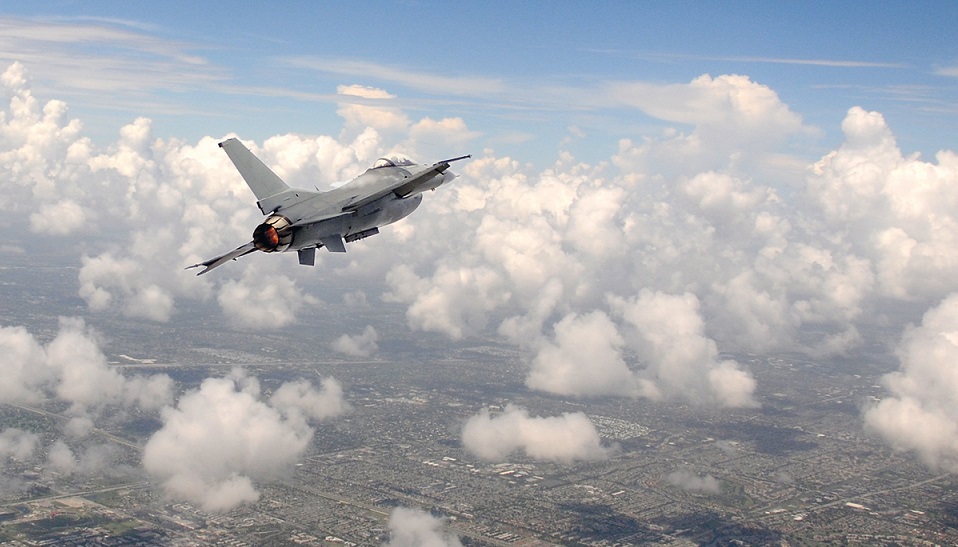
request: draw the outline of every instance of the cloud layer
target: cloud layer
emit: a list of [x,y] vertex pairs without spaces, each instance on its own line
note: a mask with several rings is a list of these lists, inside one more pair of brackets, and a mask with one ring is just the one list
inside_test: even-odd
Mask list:
[[[799,157],[789,145],[793,138],[816,134],[772,89],[743,75],[700,76],[684,83],[656,84],[625,82],[604,86],[602,98],[662,121],[661,131],[636,140],[622,139],[606,160],[590,166],[563,151],[551,167],[539,171],[488,149],[455,168],[461,177],[427,197],[418,213],[351,248],[346,256],[323,256],[317,268],[300,268],[290,256],[249,256],[199,279],[181,268],[245,243],[260,217],[249,191],[216,144],[225,134],[190,143],[153,138],[150,119],[140,118],[121,128],[116,142],[100,148],[83,136],[81,121],[70,119],[65,102],[34,97],[24,66],[14,63],[0,75],[5,104],[0,122],[0,224],[13,237],[6,250],[56,243],[62,250],[81,238],[88,243],[77,258],[79,293],[91,310],[167,322],[192,302],[215,302],[236,328],[281,328],[294,323],[305,308],[324,305],[311,296],[322,279],[334,277],[354,292],[405,306],[408,328],[457,338],[498,335],[528,352],[527,387],[573,397],[646,397],[728,407],[755,407],[760,390],[748,368],[723,354],[798,350],[821,358],[852,353],[864,343],[863,327],[875,323],[903,328],[918,319],[906,310],[934,308],[958,291],[958,154],[943,149],[931,161],[902,152],[882,113],[851,106],[841,123],[842,143],[819,158]],[[378,156],[397,149],[412,154],[450,154],[434,144],[468,148],[475,135],[463,118],[417,119],[391,102],[388,90],[345,85],[340,89],[342,128],[336,136],[278,135],[249,147],[293,186],[328,188],[359,173]],[[934,416],[948,426],[949,416],[925,401],[944,400],[905,356],[899,378],[887,382],[905,420],[894,429],[870,413],[869,422],[898,445],[915,446],[906,436]],[[13,371],[2,396],[24,397],[58,383],[49,365],[29,381]],[[376,341],[366,332],[337,340],[338,351],[360,355],[373,353]],[[80,385],[59,395],[80,406],[95,404],[104,396],[84,394]],[[53,349],[21,344],[13,355],[45,362]],[[902,343],[921,346],[916,333],[935,328],[945,303]],[[921,450],[931,464],[948,466],[949,448]],[[118,379],[105,375],[98,390],[117,394]],[[8,341],[23,335],[3,330]]]

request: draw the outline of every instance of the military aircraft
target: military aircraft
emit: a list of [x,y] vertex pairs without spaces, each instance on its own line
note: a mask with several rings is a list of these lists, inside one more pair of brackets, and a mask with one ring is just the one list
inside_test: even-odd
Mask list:
[[258,250],[267,253],[296,251],[301,265],[314,265],[316,248],[324,247],[331,252],[346,252],[345,243],[356,241],[379,233],[379,227],[393,223],[412,213],[421,203],[423,191],[432,190],[457,177],[449,169],[450,163],[472,157],[467,155],[441,161],[429,166],[416,164],[405,158],[396,156],[380,158],[367,171],[345,184],[327,192],[291,188],[251,152],[235,137],[219,143],[256,197],[258,207],[267,218],[253,230],[252,241],[227,253],[188,267],[205,267],[196,275],[202,275],[227,262]]

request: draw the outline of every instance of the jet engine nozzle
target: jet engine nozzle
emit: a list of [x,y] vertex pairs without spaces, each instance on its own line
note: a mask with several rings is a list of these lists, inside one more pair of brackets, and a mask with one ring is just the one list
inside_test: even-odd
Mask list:
[[265,252],[283,252],[289,247],[293,240],[293,232],[290,221],[286,217],[279,215],[271,215],[263,223],[256,227],[253,233],[253,244],[259,250]]

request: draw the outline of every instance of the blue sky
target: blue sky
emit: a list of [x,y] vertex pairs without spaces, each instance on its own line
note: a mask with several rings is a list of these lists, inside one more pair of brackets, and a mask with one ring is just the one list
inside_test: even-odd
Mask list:
[[189,139],[233,133],[256,140],[283,133],[337,134],[343,121],[337,117],[337,86],[355,84],[384,89],[398,106],[415,117],[461,117],[479,136],[474,144],[545,168],[563,148],[589,163],[608,158],[620,138],[640,139],[670,124],[643,110],[608,102],[599,91],[608,82],[641,82],[658,85],[687,83],[701,75],[741,74],[772,89],[808,125],[822,130],[793,144],[809,159],[842,141],[839,126],[846,110],[855,105],[884,113],[906,153],[918,151],[928,158],[941,148],[957,148],[953,128],[958,126],[958,42],[954,38],[958,12],[955,2],[728,3],[710,2],[610,2],[588,7],[580,2],[521,3],[467,2],[336,3],[292,2],[278,7],[242,2],[229,10],[218,4],[183,2],[5,2],[0,5],[0,61],[22,61],[40,100],[62,99],[84,123],[85,133],[100,143],[112,141],[120,127],[140,115],[153,119],[155,136]]

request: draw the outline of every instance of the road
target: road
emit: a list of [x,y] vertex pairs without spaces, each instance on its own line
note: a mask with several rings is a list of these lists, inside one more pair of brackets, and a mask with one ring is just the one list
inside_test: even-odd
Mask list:
[[[117,436],[98,428],[92,428],[90,432],[113,443],[121,445],[138,451],[142,450],[142,446]],[[17,404],[7,403],[7,405],[21,410],[63,421],[68,421],[72,419],[71,417],[37,408]]]

